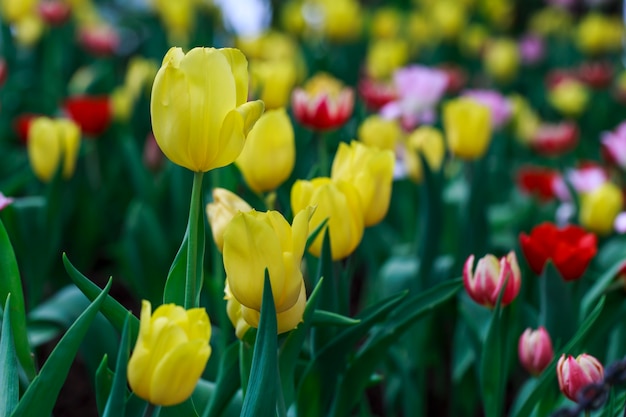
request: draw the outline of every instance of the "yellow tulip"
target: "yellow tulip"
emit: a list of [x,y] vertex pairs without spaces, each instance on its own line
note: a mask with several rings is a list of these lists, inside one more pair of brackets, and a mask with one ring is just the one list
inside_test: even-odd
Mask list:
[[579,81],[573,80],[564,80],[556,85],[548,94],[548,98],[551,105],[561,113],[566,116],[571,117],[577,117],[581,115],[586,108],[589,98],[589,91],[587,87]]
[[380,116],[375,114],[366,118],[359,127],[358,132],[358,139],[370,147],[376,147],[380,149],[395,150],[396,144],[402,135],[402,131],[397,121],[385,119]]
[[138,98],[141,94],[142,90],[152,87],[148,81],[154,79],[157,71],[157,67],[154,61],[136,55],[135,57],[131,58],[125,75],[124,86],[129,92],[133,100]]
[[164,57],[162,65],[157,74],[153,85],[151,101],[151,114],[154,135],[161,150],[172,162],[196,172],[204,172],[231,164],[239,155],[243,147],[246,136],[263,111],[262,101],[246,102],[248,93],[248,80],[247,61],[244,55],[237,49],[194,48],[186,54],[179,48],[171,48]]
[[355,0],[316,0],[311,2],[319,7],[319,11],[322,17],[322,21],[320,26],[322,30],[322,34],[326,36],[329,40],[338,42],[351,41],[358,38],[360,36],[363,24],[363,13],[359,2]]
[[541,121],[537,113],[532,108],[525,98],[519,95],[514,95],[508,98],[512,104],[513,112],[512,120],[513,124],[513,129],[517,138],[524,144],[530,144],[534,137],[540,125]]
[[606,182],[590,192],[582,195],[579,218],[581,225],[593,232],[603,235],[611,233],[615,219],[622,209],[623,205],[623,196],[619,187],[612,183]]
[[430,7],[430,16],[433,21],[438,32],[438,35],[445,40],[450,41],[456,38],[466,24],[467,15],[467,11],[465,7],[462,3],[452,0],[439,0]]
[[209,342],[211,335],[211,324],[204,308],[197,308],[186,310],[182,307],[171,304],[161,305],[152,314],[150,302],[144,300],[142,304],[140,326],[137,342],[128,363],[127,374],[130,387],[136,395],[156,405],[167,406],[178,404],[186,400],[192,393],[205,367],[211,353]]
[[110,96],[111,105],[114,118],[123,122],[127,122],[132,114],[134,103],[134,99],[131,93],[128,89],[123,86],[119,86],[113,90]]
[[510,82],[517,74],[520,63],[520,57],[518,47],[516,42],[510,39],[499,39],[490,43],[486,48],[483,60],[483,64],[486,72],[494,79],[499,82],[504,83]]
[[577,30],[577,45],[582,52],[589,54],[597,54],[619,50],[622,44],[622,39],[624,31],[623,25],[619,19],[611,18],[598,13],[588,13],[581,21]]
[[371,44],[366,57],[366,70],[368,75],[375,79],[386,79],[390,78],[395,70],[405,65],[408,59],[409,45],[404,39],[383,39],[375,41]]
[[224,242],[223,235],[226,228],[234,216],[238,213],[252,211],[253,209],[248,203],[236,194],[226,189],[217,187],[212,190],[213,202],[207,204],[206,209],[207,217],[211,228],[214,241],[219,251],[222,252]]
[[303,278],[300,266],[308,234],[308,225],[311,208],[307,208],[295,215],[292,227],[277,210],[263,213],[254,211],[237,213],[224,230],[223,260],[230,290],[237,301],[244,307],[260,312],[261,308],[265,274],[267,268],[271,283],[276,312],[281,313],[291,308],[297,303],[303,285]]
[[419,184],[423,179],[423,168],[418,153],[422,153],[431,171],[439,171],[445,155],[445,147],[442,132],[433,127],[424,125],[418,128],[409,135],[406,142],[406,151],[404,159],[407,172],[410,178]]
[[364,215],[364,226],[371,226],[381,222],[388,210],[391,194],[395,157],[392,151],[373,148],[353,140],[350,145],[342,142],[339,147],[335,156],[331,170],[331,179],[336,180],[342,180],[352,184],[356,189],[359,195]]
[[482,157],[487,151],[491,138],[491,116],[490,109],[486,106],[468,97],[462,97],[451,100],[443,105],[443,122],[448,148],[453,155],[463,159],[472,160]]
[[554,6],[544,8],[535,13],[531,18],[529,22],[529,25],[531,32],[545,37],[553,35],[564,36],[569,34],[571,30],[573,22],[573,16],[569,11],[561,7]]
[[488,40],[489,32],[486,27],[480,24],[475,23],[470,25],[464,30],[463,34],[459,39],[461,51],[468,56],[475,57],[480,56]]
[[35,13],[36,13],[36,4],[39,3],[35,0],[0,0],[0,16],[4,22],[15,23]]
[[295,144],[294,133],[291,121],[284,108],[272,110],[265,112],[249,133],[248,138],[242,152],[236,160],[236,164],[242,173],[245,181],[252,190],[258,193],[274,190],[290,177],[295,161]]
[[[363,212],[362,206],[358,192],[354,186],[346,181],[334,180],[323,178],[316,178],[310,181],[298,180],[293,186],[291,192],[291,205],[293,213],[298,213],[310,206],[316,206],[315,211],[309,220],[309,229],[313,232],[324,220],[328,219],[326,229],[330,236],[332,260],[344,259],[353,252],[361,241],[364,229]],[[320,257],[323,240],[323,233],[319,233],[308,250],[315,256]]]
[[39,117],[33,121],[29,129],[27,150],[31,166],[36,176],[42,181],[47,182],[51,180],[60,165],[63,178],[69,178],[73,175],[80,145],[80,129],[76,123],[67,119],[50,119],[46,117]]
[[288,105],[292,91],[296,83],[297,71],[295,64],[292,60],[280,59],[281,60],[259,61],[251,62],[250,71],[252,78],[252,89],[259,98],[263,100],[266,109],[276,109]]
[[403,16],[400,9],[393,7],[381,7],[375,11],[372,17],[371,27],[370,30],[372,38],[379,39],[389,39],[398,37],[400,34],[400,30],[403,25]]
[[15,39],[21,46],[30,47],[37,43],[43,34],[44,26],[43,21],[39,15],[35,13],[31,13],[15,22]]

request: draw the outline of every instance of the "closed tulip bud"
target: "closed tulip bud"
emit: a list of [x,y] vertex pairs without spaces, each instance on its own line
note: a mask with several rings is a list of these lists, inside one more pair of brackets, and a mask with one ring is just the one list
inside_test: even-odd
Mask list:
[[463,271],[463,280],[465,288],[469,296],[479,304],[489,308],[493,308],[497,301],[499,295],[502,291],[503,293],[500,305],[505,306],[512,302],[517,296],[519,292],[521,284],[521,274],[515,252],[511,251],[506,257],[502,257],[499,261],[494,255],[488,254],[479,260],[474,272],[472,272],[474,261],[474,255],[470,255],[465,263]]
[[25,47],[32,47],[40,40],[44,30],[44,23],[41,17],[33,11],[32,13],[20,19],[15,23],[14,27],[15,39],[18,44]]
[[358,130],[358,136],[359,140],[368,146],[393,151],[395,150],[396,144],[403,134],[397,121],[383,118],[378,115],[371,115],[363,121]]
[[596,188],[592,191],[583,195],[581,199],[581,204],[579,218],[580,224],[589,230],[598,234],[606,235],[612,232],[615,219],[622,210],[623,204],[623,195],[619,187],[609,181]]
[[511,81],[517,74],[520,62],[520,57],[517,44],[512,39],[501,39],[493,42],[487,46],[483,60],[483,64],[487,73],[497,81],[501,83],[506,83]]
[[601,363],[593,356],[586,354],[582,354],[575,358],[571,355],[566,356],[564,353],[558,361],[556,370],[560,391],[571,400],[577,402],[579,401],[578,395],[582,388],[592,383],[597,383],[602,381],[604,377],[604,369]]
[[331,178],[335,180],[341,180],[351,183],[356,189],[360,197],[364,215],[364,226],[371,226],[381,222],[388,210],[391,194],[395,158],[393,152],[369,147],[357,141],[352,141],[350,145],[341,143],[335,156],[331,171]]
[[520,362],[528,372],[537,377],[550,363],[554,357],[554,353],[550,336],[544,327],[540,326],[537,330],[527,328],[521,336],[518,345],[518,354]]
[[206,211],[208,219],[212,232],[213,238],[218,249],[221,253],[223,250],[224,240],[223,236],[226,228],[234,216],[238,213],[252,211],[252,207],[244,200],[237,195],[228,190],[221,188],[214,188],[212,194],[214,201],[206,205]]
[[30,164],[36,176],[42,181],[47,182],[51,180],[55,173],[60,167],[63,178],[69,178],[73,175],[80,145],[80,129],[74,122],[64,119],[53,120],[46,117],[40,117],[33,121],[29,129],[27,146]]
[[445,147],[442,133],[437,129],[433,127],[424,125],[418,128],[409,135],[406,142],[406,152],[404,156],[404,161],[408,175],[411,179],[417,183],[421,182],[423,178],[423,169],[421,160],[418,153],[422,153],[431,171],[439,171],[445,155]]
[[366,71],[369,76],[375,79],[388,79],[393,73],[397,69],[405,65],[408,59],[409,49],[407,42],[403,39],[384,39],[374,41],[369,48],[366,59]]
[[581,20],[577,29],[577,35],[576,39],[578,48],[584,53],[592,55],[615,51],[621,48],[623,32],[623,25],[619,19],[611,18],[595,12],[586,14]]
[[264,113],[249,133],[245,146],[236,161],[237,165],[250,189],[258,193],[274,190],[290,177],[295,161],[295,146],[294,133],[291,121],[284,108],[276,110],[271,110]]
[[355,0],[323,0],[316,2],[319,8],[318,11],[321,16],[321,24],[317,24],[312,29],[317,30],[321,29],[322,34],[326,36],[330,41],[339,42],[352,41],[360,36],[363,24],[363,13],[359,2]]
[[296,82],[297,76],[297,70],[296,65],[292,59],[279,59],[268,61],[258,61],[251,63],[250,70],[252,78],[252,88],[257,96],[264,102],[266,109],[275,109],[288,106],[291,94]]
[[178,404],[190,397],[205,367],[211,353],[209,342],[211,335],[211,324],[204,308],[196,308],[188,310],[173,304],[160,305],[152,314],[150,302],[144,300],[142,304],[140,326],[137,342],[128,363],[127,374],[130,387],[136,395],[156,405],[167,406]]
[[272,292],[277,313],[285,312],[297,303],[303,285],[303,278],[300,266],[308,235],[308,223],[312,208],[307,208],[295,215],[292,227],[278,211],[270,211],[263,213],[254,211],[237,213],[224,230],[223,260],[229,287],[233,295],[242,306],[260,312],[261,308],[265,273],[267,269],[271,283]]
[[559,83],[549,91],[548,97],[550,104],[562,114],[569,117],[577,117],[581,115],[586,108],[589,100],[589,89],[582,83],[573,79],[569,79]]
[[466,9],[460,2],[448,0],[440,0],[433,3],[431,10],[431,17],[433,20],[439,36],[448,41],[455,39],[459,34],[466,23],[467,15]]
[[[297,213],[309,206],[316,206],[315,211],[309,222],[309,230],[314,231],[324,220],[328,219],[327,232],[330,236],[332,260],[344,259],[354,251],[362,239],[364,228],[362,204],[358,192],[353,185],[345,181],[335,180],[328,178],[316,178],[310,181],[300,180],[295,183],[291,190],[291,205],[293,213]],[[315,256],[320,257],[323,240],[323,233],[319,233],[308,250]]]
[[372,18],[370,30],[372,38],[376,39],[393,38],[398,37],[403,24],[403,13],[400,9],[393,7],[380,7],[374,11]]
[[472,160],[482,157],[487,151],[491,138],[491,118],[490,109],[486,106],[469,97],[461,97],[450,101],[444,104],[443,111],[443,122],[448,148],[453,155],[463,159]]
[[263,105],[261,101],[246,102],[248,93],[248,81],[247,60],[238,49],[195,48],[184,54],[181,48],[171,48],[167,53],[154,81],[151,100],[151,112],[153,129],[156,140],[165,155],[173,162],[195,172],[204,172],[230,164],[238,157],[243,147],[246,136],[263,112]]
[[36,8],[37,2],[36,0],[0,0],[0,16],[2,20],[8,23],[14,23],[31,15]]
[[242,316],[242,306],[233,296],[228,285],[228,280],[226,280],[225,285],[224,294],[225,292],[224,299],[227,301],[226,308],[227,315],[232,324],[235,329],[235,333],[237,338],[242,340],[246,333],[251,327]]

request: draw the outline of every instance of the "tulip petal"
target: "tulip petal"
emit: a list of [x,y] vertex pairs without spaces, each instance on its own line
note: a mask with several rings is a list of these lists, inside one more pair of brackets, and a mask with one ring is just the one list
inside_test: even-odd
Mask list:
[[247,102],[248,94],[248,63],[246,57],[240,50],[233,48],[223,48],[218,50],[227,60],[231,68],[232,73],[234,77],[236,89],[236,105],[237,107]]

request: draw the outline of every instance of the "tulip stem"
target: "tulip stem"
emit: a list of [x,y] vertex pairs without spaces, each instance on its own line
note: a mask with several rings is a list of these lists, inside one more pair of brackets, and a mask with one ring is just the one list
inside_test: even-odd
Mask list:
[[[204,231],[204,222],[200,223],[200,210],[202,202],[202,188],[203,172],[194,172],[194,176],[192,190],[189,214],[188,227],[188,243],[187,262],[185,292],[185,303],[184,307],[187,309],[197,307],[198,298],[197,294],[202,281],[202,269],[204,252],[204,245],[200,245],[198,240],[205,237],[199,233]],[[201,248],[203,253],[199,253]]]
[[330,170],[328,152],[327,148],[326,135],[322,134],[317,134],[319,135],[314,135],[314,139],[317,140],[318,150],[318,172],[320,177],[330,176]]
[[156,406],[152,403],[148,403],[148,405],[145,410],[143,416],[146,417],[155,417],[159,415],[160,411],[160,407]]

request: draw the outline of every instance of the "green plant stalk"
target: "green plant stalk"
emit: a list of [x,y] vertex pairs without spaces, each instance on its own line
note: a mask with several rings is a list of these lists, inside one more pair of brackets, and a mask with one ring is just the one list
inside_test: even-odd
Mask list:
[[202,200],[202,188],[203,172],[194,172],[194,176],[192,190],[189,214],[188,227],[188,250],[185,289],[185,309],[198,307],[198,299],[197,294],[198,288],[198,284],[202,282],[202,263],[200,262],[203,258],[204,253],[199,254],[198,242],[199,234],[198,225]]

